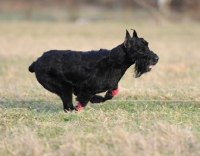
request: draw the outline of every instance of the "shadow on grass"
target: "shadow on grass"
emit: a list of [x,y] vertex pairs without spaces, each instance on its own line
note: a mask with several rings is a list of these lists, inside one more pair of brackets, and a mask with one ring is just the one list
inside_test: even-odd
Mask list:
[[39,100],[17,99],[2,99],[4,100],[0,100],[0,108],[7,109],[25,109],[38,112],[48,112],[53,113],[58,112],[63,110],[62,105],[62,103],[58,101],[51,101]]
[[195,111],[200,109],[200,102],[198,101],[181,102],[179,101],[170,101],[170,100],[166,102],[167,101],[133,101],[135,102],[125,101],[122,102],[118,101],[119,102],[113,101],[112,100],[107,102],[104,104],[93,106],[92,104],[91,107],[98,109],[100,109],[104,111],[108,111],[120,109],[124,110],[130,113],[135,113],[148,110],[149,111],[157,111],[157,112],[161,111],[165,109],[170,110],[180,110],[184,109],[188,110]]
[[[167,102],[161,101],[138,101],[133,102],[127,101],[120,102],[120,101],[117,102],[112,100],[107,102],[99,104],[89,104],[90,106],[85,108],[86,112],[90,108],[98,110],[109,111],[121,109],[126,111],[130,113],[133,113],[142,111],[146,110],[151,111],[160,111],[164,109],[173,109],[171,110],[182,109],[199,110],[200,108],[200,102],[175,102],[171,101]],[[7,109],[25,109],[37,112],[45,112],[54,113],[58,112],[63,111],[63,108],[62,103],[59,99],[58,101],[54,100],[50,101],[46,100],[40,100],[42,99],[37,100],[29,99],[2,99],[4,100],[0,100],[0,108]]]

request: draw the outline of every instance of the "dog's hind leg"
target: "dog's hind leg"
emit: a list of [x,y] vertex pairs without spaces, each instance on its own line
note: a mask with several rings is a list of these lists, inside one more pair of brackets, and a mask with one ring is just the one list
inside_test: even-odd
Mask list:
[[72,87],[71,85],[64,82],[58,79],[55,79],[51,77],[48,76],[50,75],[45,75],[41,77],[38,76],[38,80],[43,87],[51,92],[52,92],[58,95],[61,99],[63,103],[63,107],[64,111],[74,110],[74,107],[72,101]]
[[70,111],[75,109],[74,105],[73,107],[72,98],[72,87],[70,86],[63,86],[67,88],[63,89],[61,94],[59,95],[63,103],[63,107],[64,111]]

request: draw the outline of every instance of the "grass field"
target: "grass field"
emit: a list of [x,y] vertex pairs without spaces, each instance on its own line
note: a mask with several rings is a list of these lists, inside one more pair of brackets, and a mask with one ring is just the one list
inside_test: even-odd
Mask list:
[[[200,155],[200,60],[200,54],[199,50],[200,46],[200,24],[195,23],[179,24],[174,24],[168,23],[161,25],[140,22],[136,23],[132,22],[116,22],[71,24],[69,23],[11,23],[0,23],[0,141],[0,155],[3,156],[56,156],[54,155],[63,156],[79,156],[83,155],[92,156],[123,156],[144,155],[168,156],[172,155],[181,156],[191,155],[195,156]],[[160,59],[158,63],[151,72],[137,79],[134,78],[133,67],[128,70],[120,82],[120,93],[111,101],[98,105],[89,104],[83,112],[63,113],[61,100],[55,95],[47,91],[41,87],[36,80],[34,74],[28,73],[28,66],[45,51],[52,49],[63,49],[86,50],[104,48],[110,49],[123,42],[125,35],[125,29],[129,30],[132,28],[136,29],[139,36],[143,37],[150,43],[149,48],[159,55]]]

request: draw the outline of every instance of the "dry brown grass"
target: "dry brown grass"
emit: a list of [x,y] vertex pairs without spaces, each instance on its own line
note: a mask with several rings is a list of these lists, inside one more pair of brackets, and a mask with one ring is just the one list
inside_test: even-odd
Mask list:
[[[155,25],[154,23],[139,23],[135,24],[134,21],[122,23],[116,22],[71,24],[68,23],[0,23],[0,118],[0,155],[6,156],[9,155],[60,155],[94,155],[98,156],[103,155],[178,155],[200,155],[199,150],[200,144],[199,135],[200,137],[199,112],[200,74],[199,70],[200,64],[199,42],[200,38],[200,25],[196,23]],[[150,48],[160,56],[159,62],[150,73],[144,75],[138,79],[133,79],[133,67],[130,68],[120,82],[121,93],[114,100],[159,100],[157,101],[124,102],[116,101],[107,102],[105,105],[90,105],[83,112],[77,113],[63,113],[60,99],[56,96],[43,89],[36,81],[34,75],[28,72],[28,66],[39,56],[45,51],[52,49],[63,49],[86,50],[104,48],[110,49],[123,42],[125,34],[125,29],[136,28],[138,35],[145,38],[149,43]],[[171,102],[170,100],[191,100],[194,102]],[[160,100],[169,100],[168,102]]]
[[[25,125],[12,126],[16,128],[7,127],[4,135],[1,135],[0,150],[0,155],[11,155],[15,156],[22,155],[31,155],[35,156],[42,155],[57,155],[61,156],[70,155],[84,155],[91,156],[95,155],[102,156],[106,155],[111,156],[119,155],[120,156],[124,155],[128,156],[135,155],[182,155],[180,156],[191,155],[195,156],[200,154],[199,150],[200,142],[194,134],[190,126],[184,128],[176,124],[168,123],[162,121],[148,122],[139,125],[135,123],[136,117],[132,116],[128,116],[126,111],[118,110],[105,113],[100,111],[95,113],[91,112],[92,115],[81,113],[78,116],[85,119],[75,120],[73,118],[74,122],[58,123],[45,121],[42,125],[39,117],[35,119],[33,128],[29,128]],[[57,134],[54,136],[49,136],[49,133],[56,126],[65,131],[61,135]],[[47,134],[42,134],[38,131],[38,127]],[[64,116],[64,113],[59,113],[60,116]],[[140,116],[140,121],[144,115],[144,114]],[[49,130],[45,130],[47,126]],[[51,121],[54,118],[50,117]],[[72,116],[75,114],[69,114]]]

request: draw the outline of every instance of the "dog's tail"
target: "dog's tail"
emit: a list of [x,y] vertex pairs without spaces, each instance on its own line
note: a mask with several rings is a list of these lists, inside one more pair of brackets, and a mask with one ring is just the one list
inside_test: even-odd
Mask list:
[[36,62],[34,62],[29,66],[29,70],[31,73],[35,72],[35,66]]

